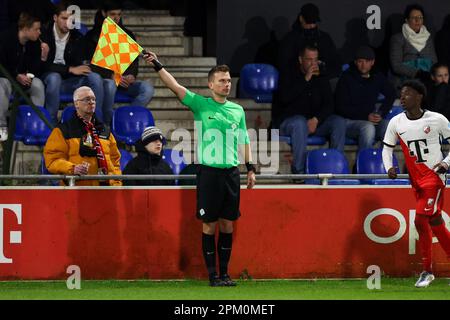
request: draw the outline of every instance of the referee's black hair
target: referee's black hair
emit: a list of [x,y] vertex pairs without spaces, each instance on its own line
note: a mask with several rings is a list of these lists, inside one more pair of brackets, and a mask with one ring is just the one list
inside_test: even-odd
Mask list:
[[401,89],[404,87],[408,87],[413,89],[424,97],[422,99],[423,102],[426,98],[427,94],[427,90],[424,84],[421,82],[417,80],[408,80],[404,82],[403,81],[401,88]]

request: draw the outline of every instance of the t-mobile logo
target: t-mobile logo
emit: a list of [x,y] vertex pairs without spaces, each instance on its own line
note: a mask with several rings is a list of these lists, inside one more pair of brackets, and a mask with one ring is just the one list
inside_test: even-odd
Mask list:
[[[5,209],[12,211],[16,216],[18,224],[22,224],[22,204],[0,204],[0,263],[12,263],[13,261],[12,259],[5,257],[4,252],[4,246],[3,242],[4,236],[4,219]],[[19,244],[22,242],[21,235],[22,235],[21,231],[9,231],[9,244]]]

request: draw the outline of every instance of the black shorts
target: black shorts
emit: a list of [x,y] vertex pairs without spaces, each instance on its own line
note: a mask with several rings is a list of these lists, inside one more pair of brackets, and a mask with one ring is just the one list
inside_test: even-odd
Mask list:
[[233,221],[238,219],[240,215],[239,207],[240,199],[240,173],[238,168],[234,167],[227,169],[222,169],[201,165],[200,164],[197,175],[197,218],[206,223],[216,221],[220,218]]

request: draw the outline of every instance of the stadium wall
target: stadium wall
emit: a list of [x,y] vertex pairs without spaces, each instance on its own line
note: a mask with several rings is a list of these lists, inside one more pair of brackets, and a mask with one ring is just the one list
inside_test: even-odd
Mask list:
[[[84,188],[54,188],[0,189],[0,280],[25,279],[67,279],[66,269],[71,265],[80,266],[82,279],[164,279],[201,278],[205,276],[201,247],[201,223],[194,218],[195,206],[195,189],[168,188],[170,189]],[[330,278],[367,277],[367,267],[378,265],[386,276],[410,276],[421,271],[417,237],[413,223],[415,202],[410,188],[282,187],[261,187],[254,190],[242,190],[241,207],[242,216],[236,224],[234,236],[235,240],[230,272],[233,277],[274,278]],[[433,244],[434,271],[441,276],[450,276],[450,265],[438,244]],[[446,213],[445,218],[448,228],[450,222]],[[447,203],[445,211],[450,209]]]

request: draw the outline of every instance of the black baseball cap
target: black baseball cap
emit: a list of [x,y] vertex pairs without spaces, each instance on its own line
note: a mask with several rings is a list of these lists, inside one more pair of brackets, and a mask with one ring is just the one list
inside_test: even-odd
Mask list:
[[311,3],[307,3],[301,7],[299,15],[302,16],[306,23],[311,24],[311,23],[315,23],[321,21],[320,18],[319,13],[319,9],[315,4]]
[[374,60],[375,58],[375,54],[374,50],[370,47],[365,45],[366,46],[360,46],[356,51],[355,55],[355,59],[361,59]]

